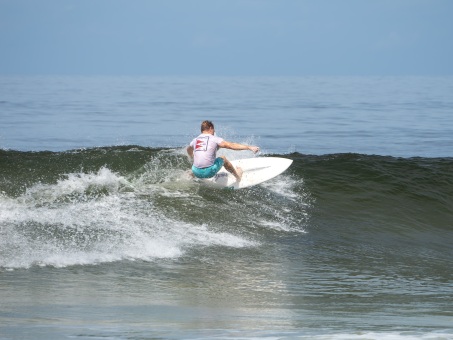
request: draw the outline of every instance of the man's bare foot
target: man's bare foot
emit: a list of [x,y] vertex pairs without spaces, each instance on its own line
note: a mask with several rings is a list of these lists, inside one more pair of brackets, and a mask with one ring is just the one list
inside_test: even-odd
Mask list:
[[238,182],[240,182],[243,174],[243,172],[242,168],[238,167],[236,169],[236,174],[237,174],[236,178]]

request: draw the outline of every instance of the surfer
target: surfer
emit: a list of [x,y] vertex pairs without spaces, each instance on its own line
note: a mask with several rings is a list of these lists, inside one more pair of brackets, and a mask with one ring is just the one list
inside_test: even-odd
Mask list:
[[202,122],[201,127],[201,134],[190,142],[190,144],[187,148],[187,153],[193,160],[192,173],[198,178],[209,178],[214,177],[219,170],[224,166],[226,170],[234,175],[238,182],[241,180],[242,174],[242,169],[239,167],[235,168],[225,156],[216,157],[216,153],[219,148],[225,148],[235,150],[249,150],[257,153],[260,149],[256,146],[251,146],[227,141],[215,135],[215,131],[214,124],[210,121],[207,120]]

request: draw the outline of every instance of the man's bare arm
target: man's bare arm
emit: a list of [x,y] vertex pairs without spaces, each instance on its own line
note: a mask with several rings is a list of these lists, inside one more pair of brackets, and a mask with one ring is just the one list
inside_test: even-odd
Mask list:
[[193,147],[189,145],[186,150],[187,150],[187,154],[188,152],[189,157],[193,159],[194,155],[193,156],[194,151]]
[[243,144],[225,141],[222,141],[219,145],[219,147],[224,148],[235,150],[249,150],[255,153],[256,153],[260,150],[259,147],[255,146],[251,146]]

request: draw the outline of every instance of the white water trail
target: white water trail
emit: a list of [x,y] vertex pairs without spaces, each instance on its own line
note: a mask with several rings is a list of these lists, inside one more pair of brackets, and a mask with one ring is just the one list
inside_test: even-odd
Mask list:
[[136,183],[131,183],[125,178],[104,167],[96,173],[78,173],[70,174],[53,184],[38,183],[31,187],[22,195],[16,198],[0,195],[0,268],[28,268],[35,265],[44,266],[64,267],[74,265],[90,265],[127,259],[151,261],[160,258],[178,258],[194,247],[206,247],[215,245],[231,247],[244,247],[253,246],[254,242],[232,234],[211,231],[208,225],[196,225],[178,220],[178,216],[169,216],[155,207],[153,195],[143,196],[134,192]]

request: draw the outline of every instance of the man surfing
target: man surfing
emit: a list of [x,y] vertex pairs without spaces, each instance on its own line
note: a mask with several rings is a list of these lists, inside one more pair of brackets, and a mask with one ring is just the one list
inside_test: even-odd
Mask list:
[[241,167],[235,168],[225,156],[216,157],[216,153],[219,148],[225,148],[235,150],[249,150],[256,153],[260,150],[259,147],[225,141],[225,140],[215,135],[215,131],[214,124],[210,121],[207,120],[202,122],[201,127],[201,134],[190,142],[190,144],[187,148],[187,153],[193,160],[192,172],[196,178],[210,178],[215,176],[220,169],[224,166],[227,171],[233,174],[238,182],[241,180],[242,175],[242,171]]

